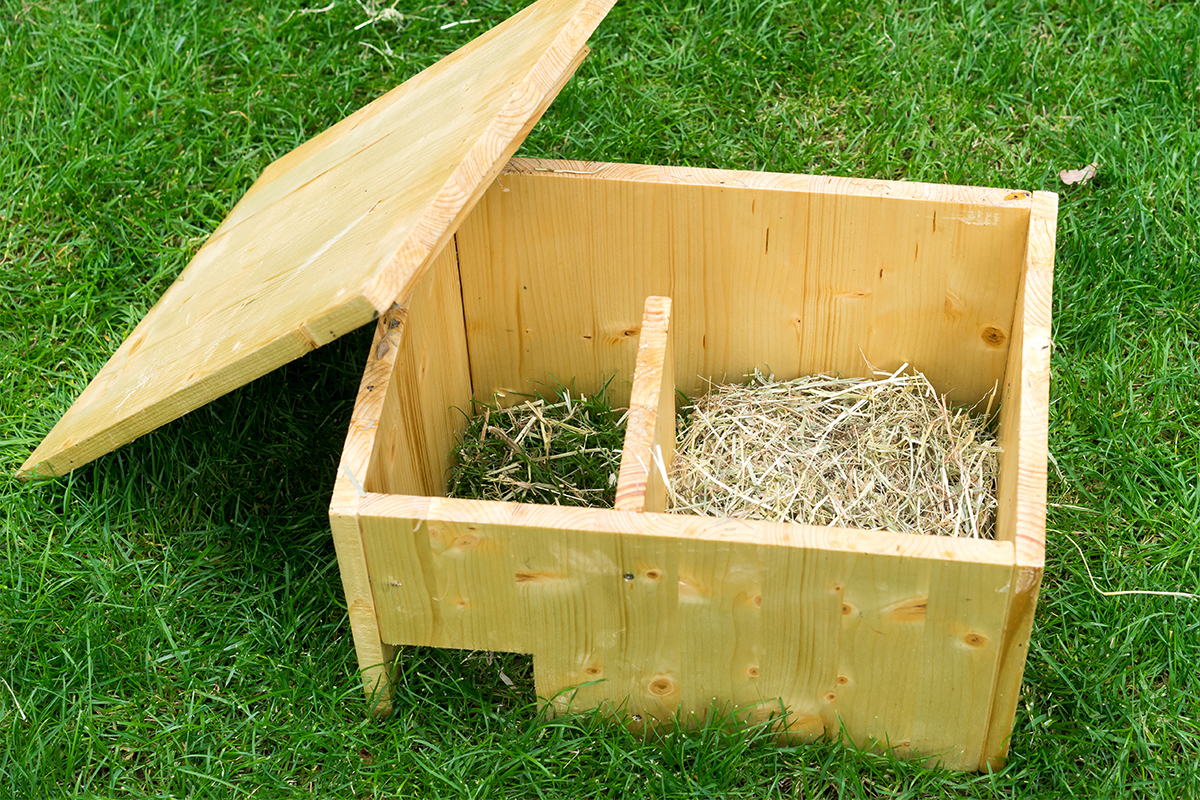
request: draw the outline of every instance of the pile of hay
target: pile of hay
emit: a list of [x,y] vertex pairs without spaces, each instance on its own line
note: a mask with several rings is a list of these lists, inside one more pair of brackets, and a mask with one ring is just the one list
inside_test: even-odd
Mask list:
[[481,404],[472,418],[455,453],[455,466],[448,482],[448,496],[454,497],[571,506],[612,507],[615,503],[617,476],[623,445],[625,423],[624,412],[612,409],[604,391],[592,397],[574,396],[565,388],[549,400],[540,397],[509,408]]
[[876,379],[844,379],[821,375],[784,382],[756,374],[748,385],[720,385],[695,403],[679,443],[669,486],[673,512],[954,536],[993,537],[996,505],[995,486],[1000,448],[986,429],[987,408],[981,420],[960,409],[950,409],[922,374],[904,374],[899,372]]

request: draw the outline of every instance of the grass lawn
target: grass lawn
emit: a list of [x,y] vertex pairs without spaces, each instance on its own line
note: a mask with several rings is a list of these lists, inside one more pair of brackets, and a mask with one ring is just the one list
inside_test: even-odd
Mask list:
[[[1200,600],[1145,595],[1101,596],[1089,581],[1085,561],[1102,590],[1200,591],[1200,574],[1200,10],[1193,2],[1104,1],[868,2],[622,0],[591,40],[593,52],[519,151],[522,155],[829,174],[1061,191],[1055,290],[1048,562],[1008,767],[995,774],[952,774],[825,744],[778,748],[762,733],[674,735],[647,744],[592,717],[540,720],[527,658],[413,650],[403,656],[396,715],[384,722],[366,720],[325,509],[370,333],[360,330],[69,475],[33,486],[11,475],[267,163],[516,11],[521,0],[396,6],[406,14],[370,23],[361,3],[288,0],[9,0],[0,7],[0,704],[0,796],[165,797],[318,795],[352,797],[1186,797],[1200,795]],[[1063,186],[1057,172],[1097,161],[1100,173],[1085,186]]]

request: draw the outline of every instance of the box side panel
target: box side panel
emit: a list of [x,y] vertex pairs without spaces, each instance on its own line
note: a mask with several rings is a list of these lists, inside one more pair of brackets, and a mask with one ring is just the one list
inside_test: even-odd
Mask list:
[[453,240],[419,281],[407,303],[386,313],[391,335],[376,343],[370,358],[392,360],[395,368],[387,379],[366,387],[369,391],[383,396],[368,468],[362,485],[369,491],[426,495],[444,495],[452,454],[471,411],[471,389],[468,352],[464,330],[456,250]]
[[[437,491],[443,484],[437,483],[453,443],[445,443],[460,422],[446,411],[451,397],[469,405],[470,392],[453,242],[438,257],[418,285],[408,305],[394,305],[379,318],[340,461],[330,508],[330,521],[360,670],[367,695],[378,715],[390,711],[389,667],[395,646],[382,642],[363,548],[356,506],[368,487],[398,487],[412,491]],[[429,359],[429,343],[439,333],[445,357]],[[432,440],[439,449],[429,456],[424,448]],[[411,389],[415,380],[421,391]]]
[[998,487],[999,512],[996,538],[1016,542],[1019,564],[1040,568],[1044,563],[1048,418],[1051,346],[1051,314],[1054,250],[1056,233],[1057,195],[1045,191],[1034,194],[1034,207],[1022,270],[1013,325],[1013,345],[1010,349],[1001,399],[999,441],[1003,449]]
[[376,714],[385,715],[390,711],[390,668],[395,648],[381,640],[362,542],[357,511],[358,500],[365,492],[362,485],[374,446],[385,394],[374,387],[385,386],[390,379],[398,350],[391,346],[400,339],[401,327],[395,324],[400,307],[396,306],[378,319],[371,351],[357,396],[336,476],[330,508],[330,522],[359,668],[367,698]]
[[390,643],[532,652],[539,692],[559,709],[602,707],[625,712],[634,723],[670,720],[676,713],[685,724],[700,724],[714,707],[756,720],[776,714],[793,739],[845,733],[860,746],[893,746],[955,768],[977,769],[982,753],[1013,567],[1011,544],[664,515],[470,501],[371,495],[361,503],[363,537],[383,638]]
[[701,182],[693,175],[663,167],[512,161],[459,230],[459,250],[476,397],[528,391],[551,378],[589,392],[613,374],[621,403],[628,397],[642,303],[649,294],[673,297],[677,385],[690,395],[704,391],[706,379],[736,380],[755,367],[786,378],[822,371],[865,376],[869,363],[886,370],[911,362],[958,402],[975,403],[1003,377],[1029,212],[1025,196],[1008,206],[980,190],[936,198],[923,186],[904,197],[901,184],[887,184],[875,195],[852,181],[705,171]]
[[981,768],[998,768],[1006,761],[1044,565],[1046,504],[1046,483],[1051,334],[1051,300],[1058,197],[1051,193],[1035,193],[1027,247],[1001,407],[1000,442],[1003,449],[998,494],[997,540],[1014,542],[1017,562],[1013,580],[1015,589],[1006,623],[987,739]]

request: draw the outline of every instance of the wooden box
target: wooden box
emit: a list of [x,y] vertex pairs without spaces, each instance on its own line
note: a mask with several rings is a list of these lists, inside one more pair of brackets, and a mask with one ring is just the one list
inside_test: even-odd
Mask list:
[[[1043,563],[1050,278],[1056,198],[1001,190],[660,167],[514,160],[492,185],[407,301],[380,317],[330,508],[361,663],[371,690],[382,689],[395,644],[533,653],[538,694],[560,710],[604,706],[635,722],[699,722],[714,709],[757,720],[775,713],[797,737],[845,734],[859,745],[887,745],[965,770],[999,763],[1007,751]],[[997,542],[651,513],[445,499],[445,475],[470,402],[529,392],[557,380],[590,394],[610,375],[618,404],[630,398],[646,296],[672,296],[673,383],[689,395],[703,392],[706,379],[736,379],[755,366],[784,378],[824,371],[866,375],[865,359],[889,369],[911,362],[957,402],[971,405],[999,385],[1002,456]]]
[[[861,746],[889,747],[961,770],[999,765],[1006,757],[1043,565],[1051,278],[1057,201],[1054,194],[867,180],[661,167],[508,159],[588,50],[584,43],[613,0],[542,0],[271,165],[21,469],[24,476],[62,474],[370,320],[378,324],[333,491],[330,518],[366,692],[384,710],[394,646],[409,644],[533,653],[537,691],[556,711],[603,707],[633,724],[698,724],[716,711],[755,721],[774,716],[791,737],[843,736]],[[971,540],[666,514],[648,460],[673,441],[672,389],[697,395],[709,380],[737,379],[756,366],[784,378],[825,371],[864,376],[868,363],[887,370],[909,362],[958,404],[971,405],[997,387],[1002,454],[997,540]],[[555,380],[592,393],[609,377],[618,402],[633,402],[616,510],[445,499],[446,470],[473,399],[509,398]]]

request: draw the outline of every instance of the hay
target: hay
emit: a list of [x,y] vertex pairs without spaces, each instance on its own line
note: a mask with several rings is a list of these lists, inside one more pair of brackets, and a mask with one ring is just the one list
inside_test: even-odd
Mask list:
[[922,374],[903,374],[905,368],[879,379],[844,379],[821,375],[783,382],[756,373],[748,385],[719,385],[695,403],[678,447],[670,482],[672,512],[953,536],[993,537],[996,505],[995,486],[1000,449],[983,421],[960,409],[950,409]]
[[455,465],[448,483],[448,496],[453,497],[572,506],[611,507],[615,504],[616,482],[623,445],[625,421],[623,413],[612,409],[603,390],[593,397],[573,394],[563,388],[550,399],[540,397],[505,409],[496,404],[479,404],[454,455]]

